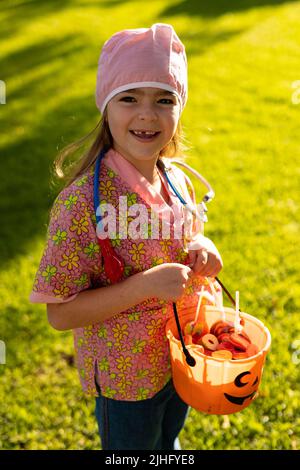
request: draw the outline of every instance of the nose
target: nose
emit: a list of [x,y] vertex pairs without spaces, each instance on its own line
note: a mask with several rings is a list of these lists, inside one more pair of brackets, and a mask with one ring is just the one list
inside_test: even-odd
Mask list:
[[154,108],[151,104],[147,105],[144,105],[140,108],[139,113],[139,117],[141,120],[148,121],[153,121],[157,120],[157,114]]

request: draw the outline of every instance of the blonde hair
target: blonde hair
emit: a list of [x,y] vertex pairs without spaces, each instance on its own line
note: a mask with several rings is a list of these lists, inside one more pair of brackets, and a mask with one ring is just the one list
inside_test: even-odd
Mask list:
[[[84,174],[95,162],[100,152],[103,148],[108,149],[113,147],[113,139],[109,127],[107,119],[107,111],[105,109],[101,118],[94,129],[88,134],[83,137],[79,140],[68,145],[59,152],[54,162],[54,170],[55,176],[64,181],[66,186],[68,186],[77,178]],[[160,152],[159,157],[174,158],[183,160],[182,152],[189,148],[184,143],[185,138],[184,137],[181,123],[179,121],[175,132],[171,140]],[[96,137],[89,149],[77,160],[73,164],[69,164],[65,169],[64,166],[68,158],[78,150],[97,129],[98,131]]]

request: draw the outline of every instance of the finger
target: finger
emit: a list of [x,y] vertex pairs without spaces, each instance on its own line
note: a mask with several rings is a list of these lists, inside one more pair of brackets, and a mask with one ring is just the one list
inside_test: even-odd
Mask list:
[[187,270],[185,271],[184,276],[185,280],[188,281],[190,277],[191,278],[194,274],[194,271],[189,267],[187,265]]
[[208,255],[207,263],[206,264],[199,267],[198,275],[199,274],[205,277],[214,277],[218,272],[218,263],[215,258],[215,257],[209,254]]
[[198,252],[198,255],[195,263],[193,267],[193,271],[197,273],[201,273],[204,272],[206,265],[207,267],[208,262],[208,258],[209,256],[207,252],[203,250],[200,252]]
[[218,260],[213,257],[210,256],[208,262],[206,266],[205,265],[201,271],[201,275],[205,276],[206,277],[215,277],[220,271],[222,267]]
[[207,251],[206,250],[202,250],[202,251],[198,253],[199,262],[203,265],[206,265],[208,263],[208,259],[209,255]]
[[193,277],[194,273],[194,272],[191,268],[189,272],[188,270],[188,278],[189,278]]
[[194,266],[197,256],[197,252],[196,250],[193,250],[189,251],[189,266],[192,267]]
[[215,270],[215,261],[213,256],[209,255],[208,256],[207,263],[202,267],[201,271],[201,275],[209,277],[212,276]]

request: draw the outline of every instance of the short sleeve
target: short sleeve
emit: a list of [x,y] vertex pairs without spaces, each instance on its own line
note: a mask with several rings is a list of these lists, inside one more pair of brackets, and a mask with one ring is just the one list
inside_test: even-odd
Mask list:
[[55,200],[51,210],[45,247],[35,279],[29,301],[36,303],[58,303],[72,300],[82,291],[92,287],[94,277],[100,274],[102,268],[100,248],[97,242],[95,220],[92,201],[84,188],[74,183],[62,191]]

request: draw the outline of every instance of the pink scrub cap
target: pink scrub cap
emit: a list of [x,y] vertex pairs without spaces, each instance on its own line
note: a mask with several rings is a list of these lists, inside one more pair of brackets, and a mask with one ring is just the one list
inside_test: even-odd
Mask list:
[[98,65],[96,91],[96,105],[102,114],[108,102],[117,94],[132,88],[151,87],[164,89],[177,94],[181,107],[181,112],[185,105],[187,97],[187,60],[184,46],[170,24],[156,23],[149,28],[129,29],[115,33],[103,46]]

